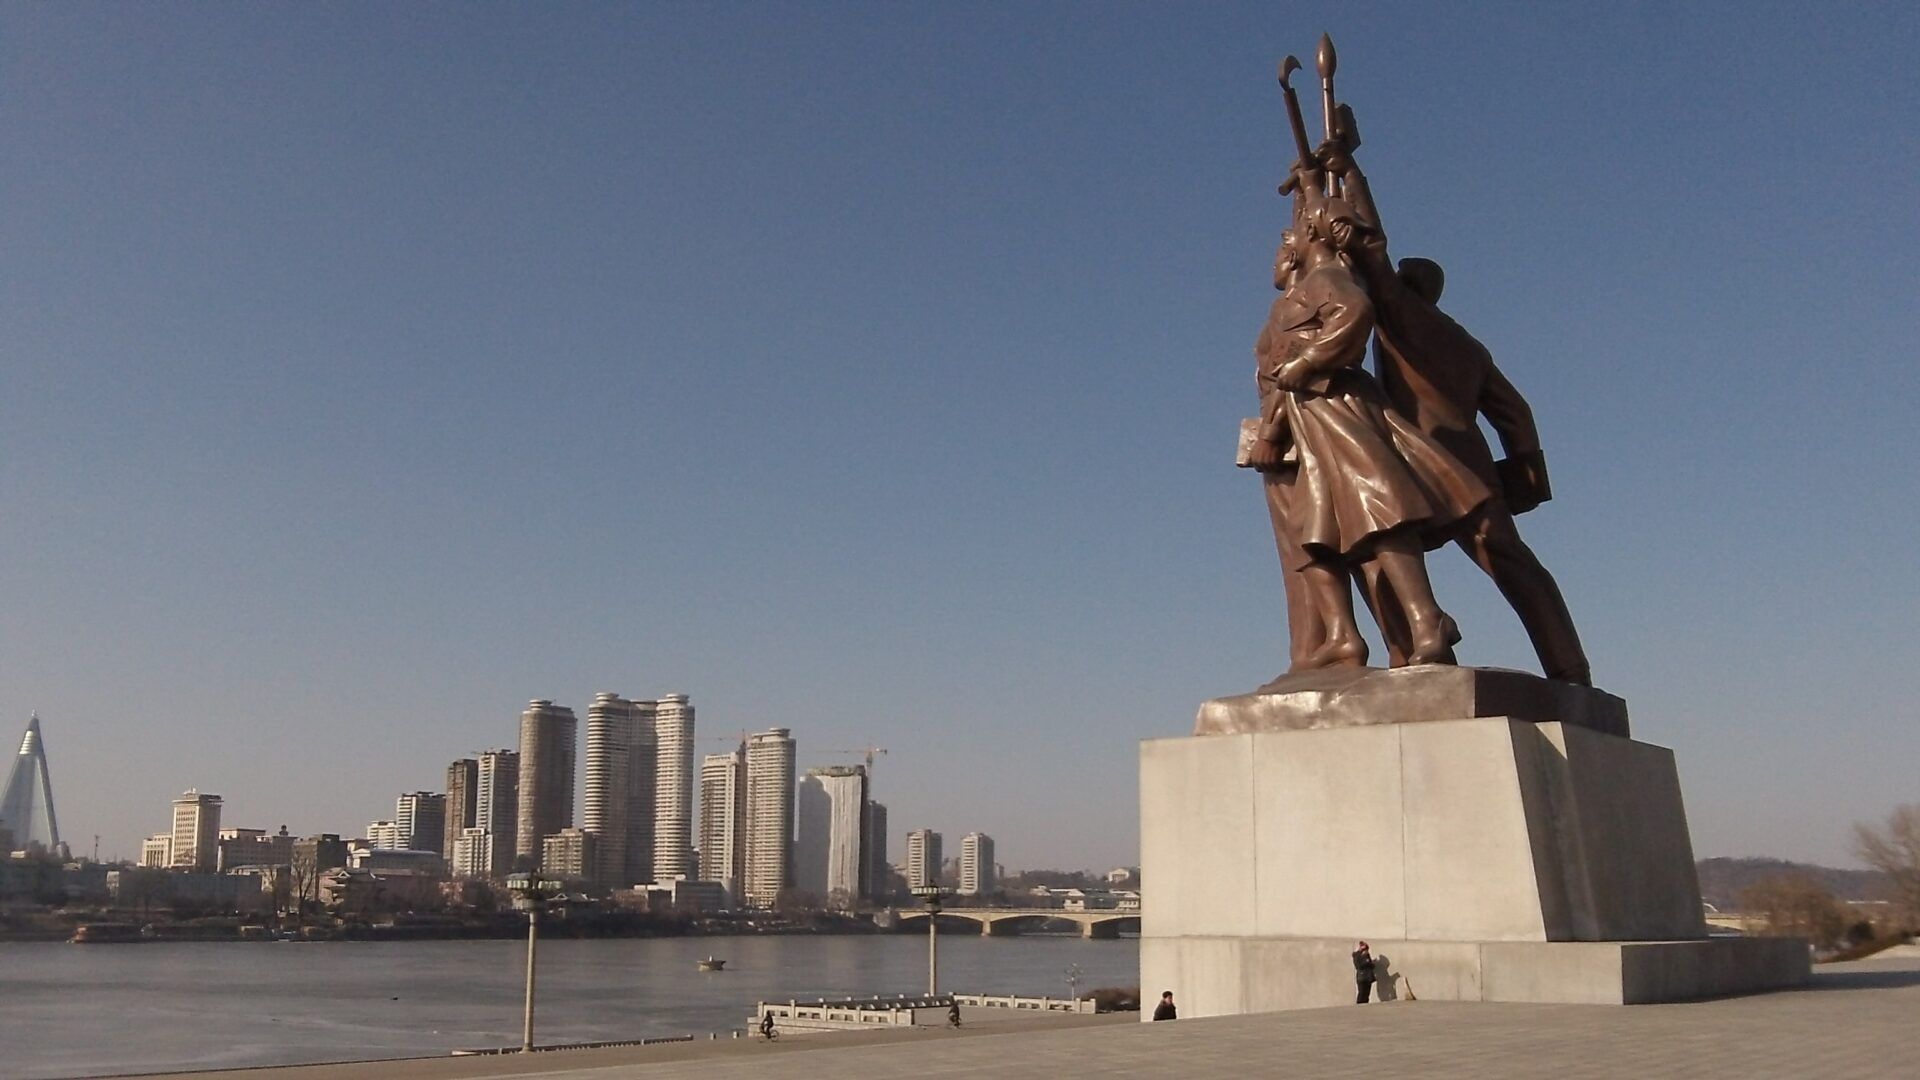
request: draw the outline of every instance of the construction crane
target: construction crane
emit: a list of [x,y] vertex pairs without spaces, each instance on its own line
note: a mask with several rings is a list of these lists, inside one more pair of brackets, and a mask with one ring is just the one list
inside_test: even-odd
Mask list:
[[866,747],[855,749],[836,749],[824,751],[829,754],[863,756],[868,783],[870,787],[873,782],[875,759],[877,755],[884,755],[889,752],[886,748],[870,745]]

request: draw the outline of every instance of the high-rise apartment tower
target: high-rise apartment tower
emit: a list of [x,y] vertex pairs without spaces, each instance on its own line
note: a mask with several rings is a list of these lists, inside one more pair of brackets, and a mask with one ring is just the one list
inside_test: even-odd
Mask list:
[[686,694],[668,694],[654,703],[654,729],[657,742],[657,757],[653,881],[664,882],[693,875],[693,761],[695,730],[695,711]]
[[582,830],[594,835],[592,879],[605,886],[627,886],[653,880],[656,746],[653,724],[654,703],[628,700],[610,692],[602,692],[589,708],[585,742],[585,784],[582,809]]
[[577,733],[578,723],[572,709],[541,698],[532,701],[521,716],[520,737],[519,813],[514,852],[515,862],[536,867],[542,857],[544,838],[572,826],[573,820]]
[[446,781],[445,823],[441,851],[451,861],[455,854],[455,847],[466,829],[476,827],[478,795],[478,761],[473,758],[460,758],[448,765]]
[[868,894],[869,865],[865,853],[867,775],[863,765],[814,768],[799,782],[796,798],[796,827],[793,862],[794,883],[833,908],[852,909]]
[[876,901],[891,900],[892,869],[888,857],[887,831],[888,827],[888,813],[886,805],[869,800],[866,809],[866,835],[864,850],[867,860],[869,898]]
[[744,868],[745,810],[745,747],[743,743],[738,749],[727,753],[707,755],[702,760],[700,789],[699,852],[702,877],[723,885],[730,905],[738,905]]
[[498,749],[482,753],[477,761],[478,791],[475,810],[475,826],[486,833],[485,852],[472,863],[484,867],[478,876],[502,877],[511,872],[517,838],[519,814],[519,753],[513,750]]
[[992,893],[997,885],[997,877],[993,839],[985,834],[972,831],[962,839],[959,873],[959,895],[980,896]]
[[742,895],[746,907],[772,908],[780,893],[790,883],[791,851],[794,817],[795,743],[786,728],[775,728],[749,737],[746,747],[746,787],[745,842]]

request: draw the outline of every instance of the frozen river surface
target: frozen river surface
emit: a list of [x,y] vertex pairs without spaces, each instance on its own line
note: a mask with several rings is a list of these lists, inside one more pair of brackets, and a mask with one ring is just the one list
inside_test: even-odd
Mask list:
[[[200,943],[75,946],[62,943],[0,943],[0,1076],[21,1080],[157,1070],[283,1064],[439,1054],[457,1047],[517,1045],[520,1033],[525,941]],[[740,1029],[757,1000],[920,992],[926,987],[925,937],[905,934],[864,936],[754,936],[540,942],[537,1038],[542,1042],[610,1040]],[[1138,942],[1036,936],[991,938],[943,932],[940,944],[942,988],[956,991],[1066,996],[1068,967],[1082,970],[1081,990],[1138,983]],[[696,960],[711,953],[727,960],[723,973],[698,973]]]

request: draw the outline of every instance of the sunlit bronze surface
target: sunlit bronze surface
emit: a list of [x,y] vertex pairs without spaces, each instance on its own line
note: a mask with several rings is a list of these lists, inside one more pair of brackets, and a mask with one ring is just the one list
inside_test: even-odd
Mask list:
[[[1529,406],[1475,339],[1436,306],[1443,278],[1437,263],[1409,259],[1394,269],[1371,191],[1351,155],[1360,142],[1351,109],[1334,101],[1331,84],[1337,61],[1330,38],[1322,37],[1317,54],[1328,138],[1309,153],[1304,119],[1288,77],[1302,65],[1289,55],[1279,71],[1298,159],[1280,190],[1293,196],[1293,215],[1274,265],[1276,299],[1255,348],[1262,411],[1248,435],[1243,462],[1261,471],[1285,582],[1293,671],[1364,665],[1368,651],[1354,624],[1351,583],[1357,580],[1388,645],[1391,665],[1450,663],[1459,632],[1433,599],[1422,552],[1453,541],[1489,574],[1521,618],[1550,678],[1587,684],[1588,665],[1558,587],[1519,535],[1512,517],[1550,498],[1543,456]],[[1478,427],[1477,416],[1486,415],[1508,456],[1496,463]],[[1371,336],[1379,381],[1360,367]]]

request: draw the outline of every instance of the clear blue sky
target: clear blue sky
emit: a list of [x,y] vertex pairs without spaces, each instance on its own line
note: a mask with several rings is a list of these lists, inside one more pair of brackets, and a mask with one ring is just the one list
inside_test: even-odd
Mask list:
[[[804,768],[876,739],[894,829],[987,830],[1008,866],[1123,864],[1136,851],[1135,742],[1185,732],[1201,699],[1256,687],[1285,663],[1279,578],[1256,481],[1230,464],[1284,205],[1272,192],[1290,153],[1274,66],[1331,29],[1395,251],[1447,264],[1447,307],[1488,343],[1538,411],[1559,497],[1522,524],[1568,594],[1603,686],[1629,699],[1639,736],[1677,750],[1698,852],[1846,860],[1849,823],[1920,798],[1915,322],[1920,23],[1908,5],[769,5],[10,5],[0,28],[0,713],[8,740],[39,709],[70,841],[130,856],[188,785],[227,796],[227,824],[357,833],[463,752],[511,742],[526,699],[691,692],[704,735],[789,725]],[[1474,663],[1532,667],[1518,624],[1457,552],[1438,553],[1434,575]]]

